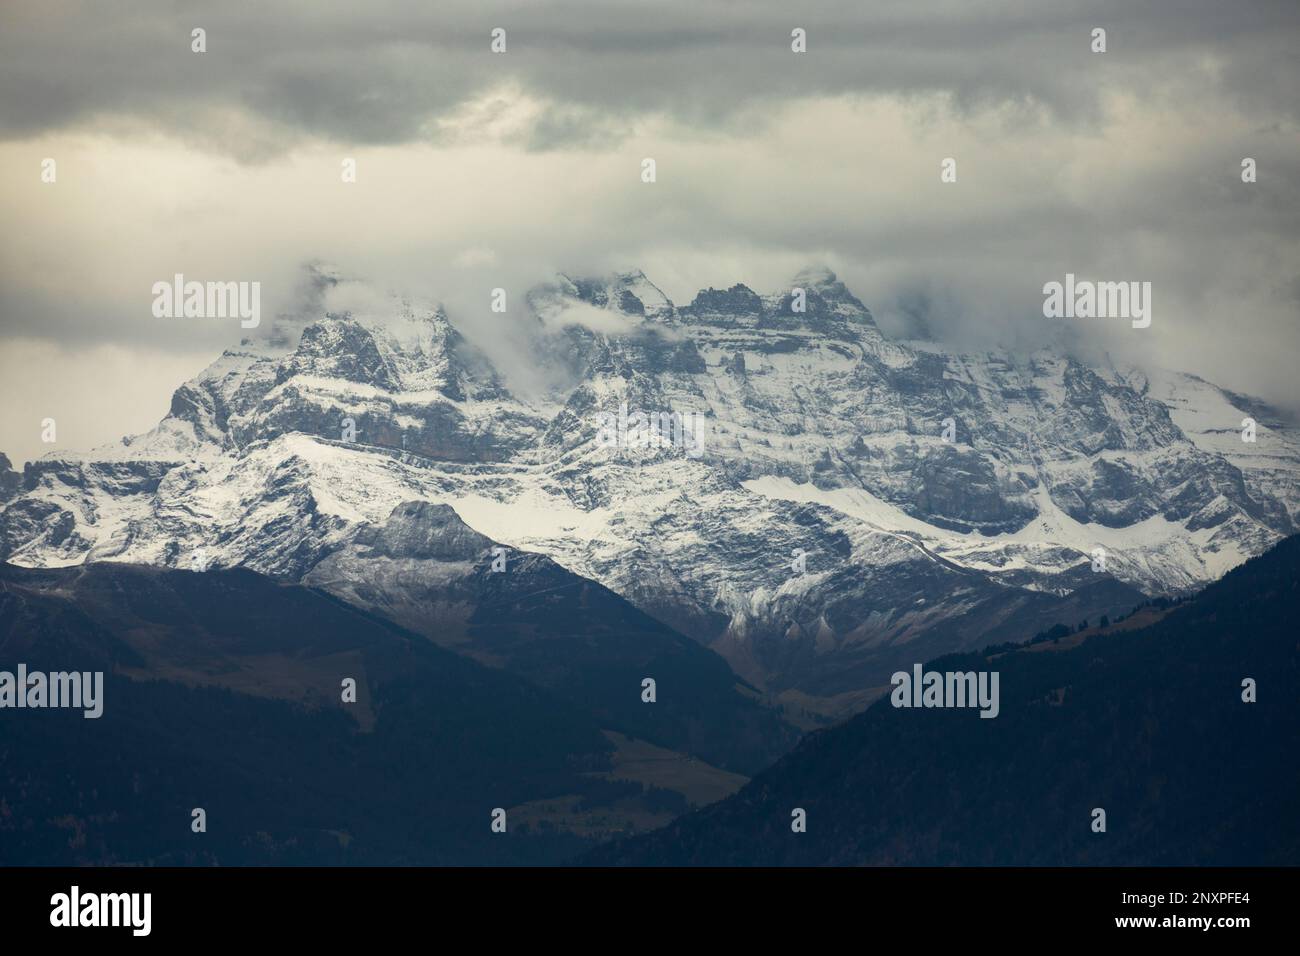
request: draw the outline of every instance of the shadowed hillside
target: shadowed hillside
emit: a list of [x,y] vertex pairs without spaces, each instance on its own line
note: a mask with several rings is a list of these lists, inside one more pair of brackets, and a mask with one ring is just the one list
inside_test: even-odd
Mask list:
[[[1073,647],[1048,642],[1001,654],[952,656],[930,663],[930,670],[999,670],[1002,708],[997,719],[980,719],[975,709],[895,709],[887,698],[841,726],[814,734],[731,798],[678,820],[663,830],[596,850],[590,859],[601,864],[812,865],[892,864],[1031,865],[1281,865],[1300,859],[1300,696],[1296,677],[1300,662],[1300,536],[1241,566],[1148,628],[1102,632]],[[1244,677],[1258,682],[1258,703],[1242,702]],[[806,809],[807,832],[791,832],[792,809]],[[1093,808],[1107,811],[1106,833],[1091,830]]]
[[[0,710],[0,864],[537,863],[565,860],[608,835],[661,824],[694,804],[726,794],[744,779],[613,732],[607,717],[510,673],[475,662],[313,589],[277,583],[249,571],[186,572],[113,564],[38,571],[0,565],[0,669],[104,671],[103,716],[86,720],[79,709]],[[509,809],[507,834],[490,832],[491,810]],[[207,833],[191,833],[191,809],[207,810]],[[356,679],[356,703],[341,701],[341,682]],[[626,694],[639,702],[640,684],[629,681]]]

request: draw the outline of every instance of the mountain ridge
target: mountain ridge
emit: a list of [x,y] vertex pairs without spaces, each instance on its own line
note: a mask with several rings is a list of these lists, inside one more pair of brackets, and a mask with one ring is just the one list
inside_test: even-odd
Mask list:
[[[1300,775],[1291,756],[1300,742],[1300,706],[1294,693],[1300,665],[1293,624],[1300,598],[1300,538],[1299,534],[1248,561],[1141,629],[1103,628],[1078,641],[1050,641],[930,660],[925,671],[1000,672],[1000,710],[993,720],[963,708],[909,709],[882,700],[844,724],[811,733],[791,752],[731,797],[674,821],[664,829],[595,849],[585,860],[592,865],[746,866],[751,865],[1201,866],[1290,865],[1300,847],[1300,826],[1291,810],[1300,794]],[[807,815],[804,833],[791,829],[795,809]],[[1097,810],[1105,811],[1104,830],[1096,830]]]
[[[744,781],[689,754],[656,747],[608,728],[633,723],[605,698],[585,697],[560,680],[545,688],[509,668],[487,666],[315,587],[275,581],[244,568],[198,572],[116,562],[42,570],[0,564],[0,638],[9,671],[18,662],[34,670],[103,672],[102,712],[94,721],[68,710],[27,710],[5,716],[21,730],[0,736],[0,861],[8,865],[529,864],[561,862],[598,839],[659,823]],[[670,667],[656,668],[663,687],[655,708],[640,703],[640,684],[606,663],[598,679],[642,709],[653,737],[684,737],[677,702],[684,696],[688,723],[734,732],[729,715],[688,710],[720,695],[706,676],[685,696]],[[488,828],[495,807],[509,812],[509,839]],[[190,809],[206,810],[208,831],[191,833]],[[442,554],[458,551],[456,540],[439,542]],[[348,677],[355,681],[351,701],[344,694]],[[649,765],[634,759],[648,749]]]
[[[1259,423],[1256,443],[1241,442],[1242,400],[1195,377],[1084,363],[1063,355],[962,354],[890,341],[833,271],[811,268],[776,293],[705,290],[679,309],[639,270],[594,280],[566,278],[527,294],[529,351],[561,381],[545,395],[516,396],[484,354],[458,333],[444,311],[395,298],[375,314],[334,313],[305,324],[297,342],[232,349],[175,393],[172,410],[155,431],[88,454],[54,453],[28,465],[0,515],[0,558],[34,566],[117,559],[183,567],[199,549],[217,566],[244,566],[290,580],[303,579],[367,524],[380,525],[405,501],[446,503],[468,526],[506,547],[545,555],[720,653],[743,678],[771,695],[836,696],[875,685],[913,641],[938,635],[951,651],[1033,634],[1056,617],[1115,615],[1148,595],[1191,591],[1296,530],[1300,503],[1300,433],[1277,418]],[[697,416],[708,425],[696,455],[671,438],[609,447],[602,415]],[[837,685],[835,674],[855,672],[856,689]],[[804,289],[806,312],[794,311],[794,288]]]

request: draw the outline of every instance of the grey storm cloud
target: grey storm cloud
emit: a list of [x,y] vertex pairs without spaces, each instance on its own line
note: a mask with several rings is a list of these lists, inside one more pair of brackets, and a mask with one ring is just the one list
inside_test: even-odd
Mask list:
[[[1294,355],[1300,354],[1300,3],[1205,0],[885,0],[815,3],[591,0],[587,2],[86,2],[0,3],[0,403],[0,449],[31,453],[33,409],[66,401],[90,444],[157,416],[121,387],[81,397],[75,386],[99,374],[165,394],[241,333],[218,323],[162,322],[150,313],[150,285],[173,276],[261,281],[265,315],[320,311],[303,297],[302,264],[319,258],[378,288],[442,302],[467,335],[523,368],[509,323],[486,311],[488,290],[502,286],[520,303],[528,286],[554,276],[640,268],[679,305],[706,286],[780,290],[802,266],[829,264],[895,337],[928,337],[967,349],[1036,347],[1050,341],[1195,372],[1224,386],[1300,410]],[[1152,282],[1155,319],[1147,335],[1118,323],[1051,328],[1042,314],[1042,286],[1065,276]],[[43,185],[36,173],[44,157],[58,158],[58,186]],[[340,186],[341,158],[356,157],[358,182]],[[959,181],[940,184],[941,158],[957,157]],[[653,187],[638,179],[644,156],[659,163]],[[1241,182],[1243,156],[1258,161],[1258,183]],[[806,29],[808,53],[792,55],[790,32]],[[507,53],[489,52],[494,27],[507,30]],[[207,53],[190,52],[191,29],[206,30]],[[1092,29],[1107,30],[1105,55],[1090,52]]]
[[[438,139],[437,121],[474,95],[510,79],[553,103],[534,124],[527,146],[544,149],[617,136],[628,116],[661,111],[694,123],[753,123],[752,107],[780,98],[861,93],[950,93],[957,105],[971,108],[992,103],[1038,104],[1071,121],[1089,122],[1107,80],[1152,96],[1178,95],[1182,75],[1209,60],[1223,91],[1261,111],[1295,118],[1300,67],[1291,45],[1300,10],[1292,0],[1224,4],[1218,0],[1025,3],[1021,0],[830,2],[800,6],[782,2],[593,2],[521,3],[439,2],[185,3],[145,4],[124,0],[83,1],[0,7],[0,136],[27,136],[105,117],[128,117],[205,137],[208,145],[255,160],[262,154],[224,126],[227,111],[243,112],[282,131],[265,149],[291,144],[294,134],[361,143],[398,143]],[[1108,29],[1109,51],[1103,63],[1091,59],[1085,38],[1096,25]],[[789,56],[790,30],[797,26],[808,30],[809,57]],[[493,27],[507,29],[508,53],[494,57],[487,48]],[[190,29],[205,28],[209,52],[199,58],[189,51]]]

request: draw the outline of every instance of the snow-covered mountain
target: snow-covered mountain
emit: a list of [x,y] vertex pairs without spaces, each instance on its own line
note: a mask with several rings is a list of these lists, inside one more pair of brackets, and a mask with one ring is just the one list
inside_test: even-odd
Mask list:
[[[420,627],[408,597],[413,575],[367,544],[386,532],[411,534],[412,502],[448,504],[471,530],[507,548],[544,555],[721,653],[741,676],[794,706],[835,712],[861,704],[898,663],[1024,636],[1054,623],[1125,610],[1146,594],[1179,592],[1208,582],[1299,528],[1300,431],[1260,404],[1183,373],[1085,364],[1062,354],[961,354],[885,337],[866,308],[829,270],[813,268],[767,297],[742,286],[702,292],[678,308],[639,271],[590,280],[565,277],[528,294],[527,351],[559,384],[543,397],[521,397],[440,310],[395,299],[381,315],[332,314],[262,344],[228,352],[174,394],[170,414],[153,431],[86,454],[53,453],[16,475],[0,462],[0,558],[37,567],[110,559],[182,567],[239,566],[320,586]],[[482,565],[469,560],[437,567],[450,592]],[[440,617],[428,617],[429,637],[451,643]],[[1254,443],[1240,437],[1247,416],[1257,421]]]

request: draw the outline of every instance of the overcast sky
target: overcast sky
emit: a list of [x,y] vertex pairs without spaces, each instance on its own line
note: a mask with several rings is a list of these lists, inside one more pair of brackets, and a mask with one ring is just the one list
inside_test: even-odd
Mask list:
[[[151,427],[166,410],[171,390],[241,335],[237,321],[155,319],[150,286],[170,277],[261,281],[264,315],[295,308],[304,263],[321,258],[378,286],[442,300],[470,336],[508,344],[486,309],[493,286],[521,293],[557,270],[588,274],[638,266],[680,305],[705,285],[781,289],[802,265],[833,267],[894,335],[928,335],[967,348],[1033,347],[1054,321],[1042,317],[1042,284],[1065,277],[1152,282],[1153,323],[1143,331],[1113,320],[1072,320],[1083,336],[1122,357],[1184,369],[1294,409],[1300,406],[1300,56],[1300,3],[1280,2],[988,2],[660,2],[152,3],[98,1],[0,4],[0,448],[17,462],[43,454],[40,419],[56,417],[60,448],[83,448]],[[790,52],[792,28],[807,30],[807,54]],[[642,158],[657,160],[657,183],[640,182]],[[940,162],[957,159],[957,183],[940,182]],[[492,28],[506,29],[506,53],[489,52]],[[1258,182],[1241,182],[1242,158],[1257,160]],[[343,159],[357,160],[357,183],[341,182]],[[206,30],[206,53],[190,52],[193,28]],[[1091,52],[1093,28],[1106,29],[1106,53]],[[57,182],[41,182],[43,159],[57,161]]]

